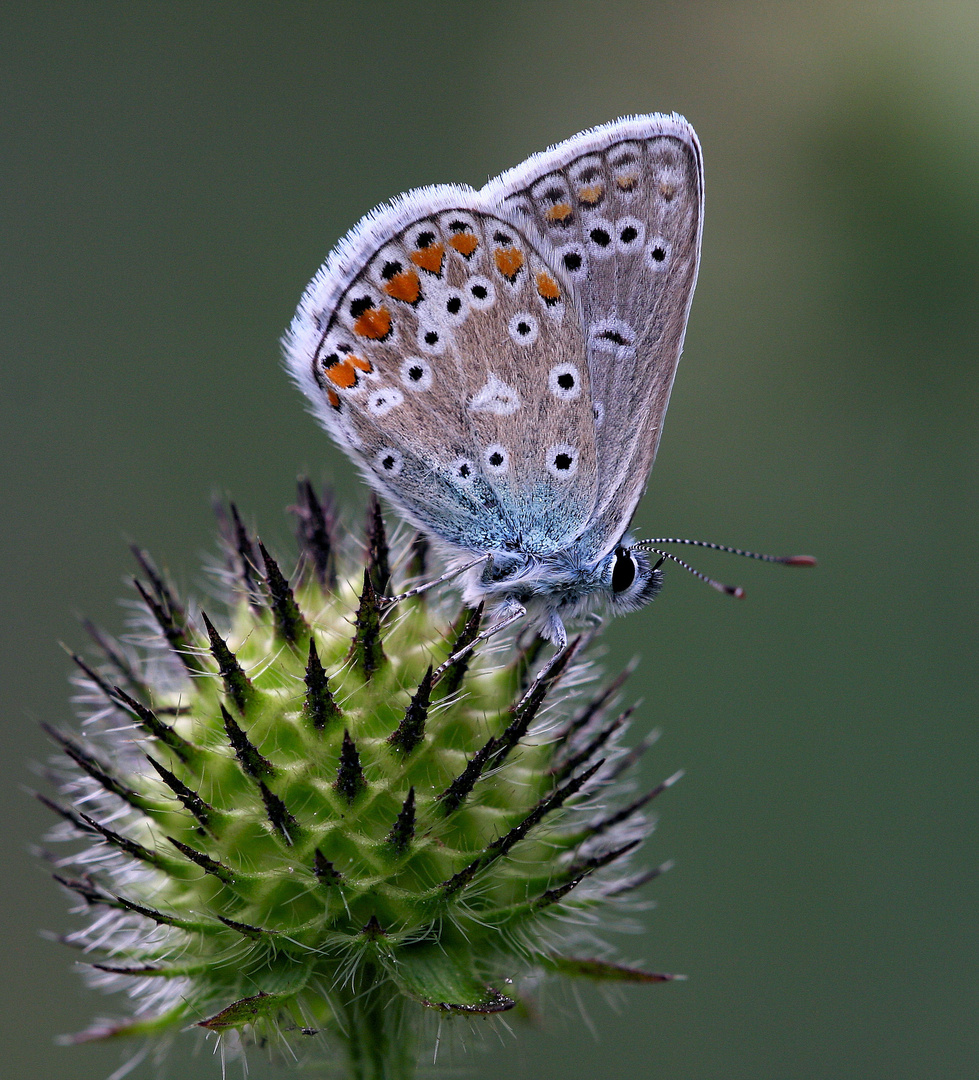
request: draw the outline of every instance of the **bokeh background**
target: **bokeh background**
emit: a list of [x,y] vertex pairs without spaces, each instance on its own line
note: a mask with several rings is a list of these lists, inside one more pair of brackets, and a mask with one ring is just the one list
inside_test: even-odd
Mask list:
[[[121,1063],[118,1047],[59,1048],[53,1038],[119,1006],[83,989],[69,953],[37,933],[70,927],[65,899],[28,852],[50,821],[22,789],[48,750],[35,722],[67,723],[69,662],[56,642],[85,645],[76,612],[121,631],[130,537],[150,548],[184,589],[202,589],[201,554],[214,551],[209,497],[230,492],[267,540],[290,552],[287,506],[299,470],[335,484],[353,521],[366,501],[346,462],[315,426],[279,366],[277,341],[303,288],[331,246],[372,205],[416,184],[484,179],[582,128],[632,111],[681,110],[699,129],[707,164],[707,220],[700,282],[661,452],[638,522],[644,530],[820,556],[817,571],[792,571],[701,556],[696,565],[747,586],[745,602],[728,601],[676,570],[656,605],[607,628],[610,666],[643,656],[632,692],[644,698],[635,732],[665,731],[643,768],[650,783],[683,766],[688,776],[663,799],[650,859],[676,858],[676,870],[648,887],[644,934],[619,941],[626,957],[690,975],[687,983],[632,989],[616,1005],[584,992],[590,1034],[573,998],[556,997],[540,1028],[481,1026],[483,1049],[453,1056],[447,1075],[532,1080],[646,1077],[683,1080],[952,1080],[977,1076],[976,519],[979,285],[979,10],[974,0],[794,2],[356,3],[6,3],[0,13],[0,335],[3,801],[0,1026],[4,1078],[104,1078]],[[178,1053],[175,1075],[217,1077],[216,1060]],[[285,1075],[256,1057],[252,1076]]]

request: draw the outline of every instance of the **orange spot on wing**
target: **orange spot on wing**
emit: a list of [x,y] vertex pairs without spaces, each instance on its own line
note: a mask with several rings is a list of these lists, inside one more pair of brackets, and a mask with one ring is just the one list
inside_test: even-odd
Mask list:
[[369,360],[357,356],[349,353],[345,358],[344,362],[353,367],[365,372],[370,372],[373,370],[372,365]]
[[601,199],[604,192],[604,186],[601,184],[593,184],[580,189],[578,194],[581,202],[587,205],[592,206],[596,205]]
[[524,255],[518,248],[496,248],[494,255],[496,265],[500,273],[509,280],[513,281],[524,263]]
[[380,340],[387,336],[391,328],[391,315],[385,307],[376,308],[372,307],[366,309],[355,321],[353,325],[354,332],[359,336],[374,340]]
[[638,180],[638,174],[632,171],[631,173],[623,174],[617,177],[616,182],[621,190],[628,191],[635,187]]
[[469,258],[479,245],[479,241],[476,235],[465,232],[461,232],[452,236],[449,240],[449,244],[464,257]]
[[357,375],[355,370],[345,361],[341,361],[327,367],[325,373],[327,377],[333,384],[341,389],[350,389],[357,383]]
[[339,395],[331,388],[327,388],[327,396],[329,404],[335,409],[339,410],[341,402]]
[[444,255],[444,245],[440,243],[433,243],[426,247],[413,251],[410,257],[412,262],[420,268],[437,275],[441,273],[442,263]]
[[408,303],[415,303],[420,297],[420,282],[418,274],[413,269],[395,274],[384,286],[384,291],[393,298]]
[[551,303],[557,301],[560,297],[560,290],[556,281],[546,271],[540,271],[536,277],[536,285],[538,293],[546,302]]
[[571,219],[573,211],[571,205],[567,203],[559,203],[550,207],[545,213],[545,219],[551,222],[565,223]]

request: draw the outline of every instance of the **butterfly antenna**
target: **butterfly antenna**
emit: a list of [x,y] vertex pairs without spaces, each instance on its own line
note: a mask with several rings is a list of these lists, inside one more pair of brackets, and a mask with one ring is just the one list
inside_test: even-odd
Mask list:
[[744,596],[744,589],[738,586],[730,586],[709,577],[696,569],[675,555],[655,548],[646,548],[642,550],[650,550],[661,557],[652,569],[657,570],[667,558],[671,560],[705,583],[723,593],[740,598]]
[[721,592],[739,598],[745,596],[742,587],[730,586],[715,580],[700,572],[672,553],[663,550],[653,545],[674,543],[704,548],[771,563],[802,566],[816,566],[816,559],[809,555],[787,556],[776,556],[744,550],[711,542],[674,538],[655,538],[642,540],[632,545],[633,549],[650,551],[661,556],[654,569],[658,569],[666,559],[673,561],[707,584]]
[[632,549],[645,550],[656,550],[656,545],[667,544],[679,544],[704,548],[762,561],[787,565],[810,566],[817,566],[817,560],[809,555],[775,556],[741,549],[711,542],[676,538],[651,538],[638,541],[632,545]]

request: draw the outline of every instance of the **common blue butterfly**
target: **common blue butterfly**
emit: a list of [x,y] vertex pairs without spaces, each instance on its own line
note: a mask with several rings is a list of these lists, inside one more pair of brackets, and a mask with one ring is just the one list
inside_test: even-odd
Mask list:
[[287,366],[322,424],[376,490],[458,565],[482,557],[466,574],[465,599],[493,603],[499,627],[529,614],[544,636],[561,648],[567,641],[564,621],[603,609],[621,613],[647,604],[662,584],[661,570],[627,533],[659,443],[697,276],[703,217],[703,172],[700,146],[692,127],[678,114],[626,117],[578,134],[475,189],[445,184],[415,189],[368,213],[340,243],[311,282],[284,341]]

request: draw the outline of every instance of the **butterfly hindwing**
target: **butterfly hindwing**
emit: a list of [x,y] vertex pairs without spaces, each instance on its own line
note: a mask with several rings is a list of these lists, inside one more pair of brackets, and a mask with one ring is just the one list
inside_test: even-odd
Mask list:
[[588,365],[580,318],[563,281],[519,226],[481,208],[481,199],[468,188],[440,187],[414,191],[367,217],[336,251],[307,292],[286,341],[287,362],[329,431],[372,484],[413,522],[451,544],[476,551],[500,549],[546,554],[569,546],[595,512],[597,467]]

